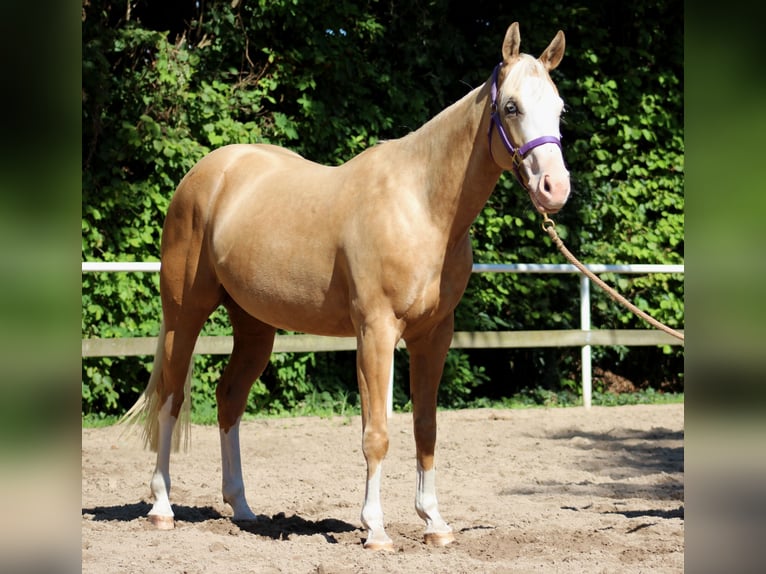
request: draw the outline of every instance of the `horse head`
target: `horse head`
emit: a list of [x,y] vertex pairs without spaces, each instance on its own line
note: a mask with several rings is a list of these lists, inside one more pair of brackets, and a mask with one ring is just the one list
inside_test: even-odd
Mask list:
[[[555,213],[563,207],[570,193],[570,181],[561,150],[559,123],[564,104],[549,74],[560,62],[564,54],[565,42],[563,31],[559,31],[539,59],[519,52],[520,40],[518,23],[513,23],[508,29],[502,47],[503,61],[496,67],[492,77],[491,96],[492,119],[489,129],[489,146],[492,157],[499,166],[513,171],[517,179],[528,192],[537,210],[542,213]],[[498,146],[498,142],[503,144],[504,152]],[[500,137],[493,138],[495,131]]]

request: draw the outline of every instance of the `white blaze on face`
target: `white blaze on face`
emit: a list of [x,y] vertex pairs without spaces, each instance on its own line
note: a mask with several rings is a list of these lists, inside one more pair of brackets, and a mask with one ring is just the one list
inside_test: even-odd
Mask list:
[[540,75],[527,76],[521,84],[514,91],[521,114],[517,117],[521,133],[520,135],[524,142],[546,135],[560,137],[560,115],[563,109],[563,101],[539,63],[536,67]]

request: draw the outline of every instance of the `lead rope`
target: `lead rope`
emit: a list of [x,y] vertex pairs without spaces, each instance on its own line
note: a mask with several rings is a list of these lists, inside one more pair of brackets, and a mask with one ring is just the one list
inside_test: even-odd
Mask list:
[[684,334],[665,325],[638,308],[630,302],[602,280],[577,259],[565,246],[555,230],[555,222],[544,213],[544,219],[542,224],[542,228],[549,236],[559,250],[570,262],[608,294],[612,299],[628,308],[629,310],[656,328],[665,332],[672,336],[684,341]]

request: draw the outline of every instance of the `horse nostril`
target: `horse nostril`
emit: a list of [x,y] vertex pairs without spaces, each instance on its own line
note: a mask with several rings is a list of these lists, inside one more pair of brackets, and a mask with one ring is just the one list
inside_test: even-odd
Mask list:
[[550,179],[548,175],[547,175],[545,176],[544,177],[544,191],[549,194],[550,194],[552,190],[551,191]]

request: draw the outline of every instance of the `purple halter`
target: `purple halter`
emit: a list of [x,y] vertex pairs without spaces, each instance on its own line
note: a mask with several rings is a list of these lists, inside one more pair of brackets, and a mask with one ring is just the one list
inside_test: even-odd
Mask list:
[[497,84],[499,71],[503,64],[501,61],[495,68],[492,75],[491,94],[491,120],[488,131],[488,138],[490,155],[494,161],[491,142],[493,125],[496,128],[501,140],[511,157],[512,163],[512,170],[518,182],[527,190],[527,181],[521,176],[521,167],[523,160],[530,151],[541,145],[549,143],[553,143],[557,145],[561,148],[561,142],[559,137],[553,136],[541,136],[530,141],[518,148],[514,146],[504,128],[499,115],[497,102],[498,90]]

